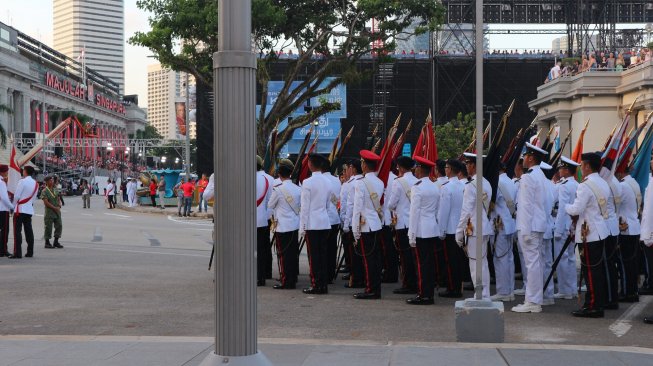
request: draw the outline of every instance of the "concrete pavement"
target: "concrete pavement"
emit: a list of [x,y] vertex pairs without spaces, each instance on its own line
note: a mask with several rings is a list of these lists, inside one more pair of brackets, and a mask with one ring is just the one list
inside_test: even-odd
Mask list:
[[[343,366],[411,365],[486,366],[558,365],[571,366],[591,365],[596,366],[644,366],[653,364],[653,350],[634,347],[614,347],[543,345],[443,343],[408,343],[350,342],[327,340],[322,341],[275,338],[264,338],[259,340],[259,348],[275,365],[294,366],[336,365]],[[154,337],[52,336],[0,336],[0,366],[77,366],[126,366],[145,365],[168,366],[193,366],[199,364],[213,348],[212,339],[199,337]]]

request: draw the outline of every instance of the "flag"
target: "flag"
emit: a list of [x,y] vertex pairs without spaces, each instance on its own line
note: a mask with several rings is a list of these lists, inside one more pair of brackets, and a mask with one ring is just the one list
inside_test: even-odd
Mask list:
[[421,130],[420,134],[416,143],[414,151],[412,158],[415,159],[415,157],[423,157],[424,155],[424,148],[425,140],[424,142],[425,137],[425,133],[426,125],[424,125]]
[[18,164],[16,156],[16,150],[15,145],[12,145],[10,156],[7,187],[8,192],[13,194],[16,190],[18,183],[22,176],[21,169]]
[[615,133],[612,137],[607,147],[603,153],[602,158],[602,166],[609,170],[613,171],[613,167],[616,167],[614,163],[616,162],[621,145],[623,139],[628,125],[630,120],[630,115],[628,113]]
[[642,197],[649,183],[651,155],[653,147],[653,138],[652,133],[653,129],[649,128],[646,134],[642,144],[633,162],[630,174],[637,182],[640,186]]
[[299,183],[304,182],[302,181],[309,177],[308,158],[308,157],[314,150],[316,148],[319,135],[317,135],[308,151],[304,157],[302,161],[300,174],[299,177]]
[[[590,121],[589,118],[580,134],[575,147],[570,158],[573,161],[580,164],[583,151],[583,146],[584,136]],[[576,178],[578,182],[582,180],[582,174],[580,170],[581,169],[577,169],[577,174]]]

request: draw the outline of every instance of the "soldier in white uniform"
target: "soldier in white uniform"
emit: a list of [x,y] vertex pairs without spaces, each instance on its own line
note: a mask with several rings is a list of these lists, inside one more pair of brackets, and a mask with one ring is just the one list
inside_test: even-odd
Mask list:
[[340,219],[340,223],[342,230],[341,238],[345,260],[344,268],[341,268],[341,273],[348,273],[342,277],[348,281],[350,275],[348,274],[351,269],[351,258],[352,250],[351,246],[353,242],[349,228],[345,229],[345,218],[347,210],[349,193],[350,189],[352,186],[353,177],[351,164],[349,162],[343,165],[343,182],[341,186],[339,198],[340,202],[340,208],[339,213]]
[[567,204],[564,209],[576,220],[575,239],[580,248],[582,264],[581,269],[587,288],[584,305],[581,309],[572,312],[573,316],[597,318],[603,317],[606,294],[606,275],[605,266],[600,264],[603,260],[604,242],[610,233],[606,221],[608,217],[607,203],[610,192],[609,185],[597,174],[601,167],[601,156],[596,153],[587,153],[582,155],[581,170],[584,178],[577,191],[576,197],[573,204]]
[[329,277],[327,273],[327,245],[326,241],[331,227],[328,212],[328,206],[331,193],[329,180],[322,174],[321,169],[323,158],[317,154],[309,154],[308,159],[308,167],[312,175],[304,180],[301,187],[299,238],[305,238],[309,263],[311,286],[302,290],[307,294],[327,294]]
[[[439,232],[436,238],[434,253],[435,257],[436,275],[436,281],[437,287],[444,287],[446,282],[448,281],[447,277],[446,264],[444,253],[445,241],[441,239],[442,234]],[[439,190],[448,182],[448,178],[446,174],[446,162],[439,158],[435,163],[434,171],[436,178],[435,183]]]
[[301,189],[291,181],[290,177],[294,167],[293,163],[290,160],[284,159],[280,161],[277,171],[281,182],[273,187],[269,203],[269,207],[273,210],[273,223],[277,257],[279,265],[280,277],[280,283],[275,285],[273,289],[294,289],[296,285],[299,267],[298,238],[299,220],[301,193]]
[[495,207],[491,215],[495,232],[493,256],[495,272],[496,286],[496,294],[490,298],[494,301],[514,301],[515,266],[513,252],[513,235],[516,231],[514,218],[515,208],[516,189],[515,185],[506,174],[504,165],[501,166],[497,189]]
[[543,243],[543,235],[548,225],[547,216],[550,216],[550,209],[547,213],[546,205],[550,191],[547,187],[547,180],[539,165],[546,156],[548,152],[526,142],[526,151],[523,158],[523,165],[527,170],[522,176],[520,182],[516,220],[518,240],[524,259],[524,265],[522,272],[526,271],[528,279],[526,286],[525,299],[524,303],[513,307],[511,311],[524,313],[533,312],[541,312],[541,306],[543,298],[543,266],[541,254],[541,250]]
[[607,223],[610,234],[605,241],[604,259],[603,264],[605,266],[607,283],[606,302],[604,309],[611,310],[615,310],[619,308],[618,297],[618,275],[619,257],[618,252],[619,226],[619,222],[617,214],[622,198],[622,191],[621,186],[615,176],[604,166],[600,172],[600,176],[605,180],[611,190],[607,202],[608,216]]
[[267,277],[267,264],[271,259],[271,247],[269,225],[269,212],[268,203],[271,195],[273,180],[268,178],[268,175],[263,172],[263,160],[257,155],[256,190],[256,202],[257,208],[256,212],[257,218],[257,286],[265,286],[265,281]]
[[464,269],[468,268],[468,261],[464,254],[456,242],[455,235],[461,212],[465,185],[466,184],[457,177],[464,165],[458,160],[450,159],[446,162],[445,169],[448,179],[442,186],[440,193],[440,201],[438,211],[438,217],[437,221],[440,227],[440,238],[445,244],[443,248],[443,252],[445,260],[446,282],[445,280],[446,291],[438,293],[439,297],[452,298],[462,298],[462,286]]
[[396,160],[399,176],[391,182],[391,188],[390,199],[388,202],[388,208],[392,211],[395,218],[395,242],[399,257],[401,273],[401,287],[392,291],[396,294],[412,294],[417,292],[417,273],[413,251],[409,245],[408,234],[408,227],[411,201],[410,200],[412,187],[417,182],[417,178],[413,175],[412,170],[415,164],[411,158],[404,156],[400,156]]
[[396,244],[394,243],[392,230],[393,218],[389,206],[389,202],[392,198],[392,182],[396,179],[396,175],[390,171],[388,177],[387,184],[384,189],[384,193],[382,201],[383,215],[383,223],[381,235],[381,243],[383,258],[383,270],[382,283],[397,283],[399,276],[399,260],[396,248]]
[[365,280],[363,259],[359,250],[356,245],[356,241],[353,235],[352,228],[352,222],[354,203],[355,188],[359,179],[363,177],[362,173],[361,160],[354,160],[349,163],[352,176],[350,186],[348,190],[345,209],[346,211],[343,221],[343,230],[346,236],[351,243],[350,250],[351,264],[349,282],[344,286],[347,288],[365,288]]
[[[456,240],[459,245],[465,247],[468,258],[472,281],[476,287],[476,260],[482,260],[482,295],[483,299],[490,299],[490,277],[487,259],[487,244],[490,236],[493,232],[492,225],[488,218],[487,212],[492,194],[492,189],[490,184],[486,179],[481,176],[483,189],[483,198],[482,202],[477,202],[477,197],[476,179],[479,179],[476,170],[476,154],[469,153],[465,153],[467,172],[472,178],[465,186],[463,194],[463,200],[460,217],[456,231]],[[481,229],[476,227],[476,209],[479,204],[483,205],[482,225]],[[482,256],[480,259],[476,257],[477,235],[482,235]]]
[[419,156],[415,158],[415,175],[418,180],[411,189],[411,194],[408,237],[410,245],[414,250],[417,265],[418,283],[418,292],[416,297],[406,300],[409,305],[426,305],[434,303],[434,291],[436,279],[435,266],[435,244],[440,232],[436,217],[440,198],[440,190],[436,183],[432,182],[429,177],[431,171],[436,164]]
[[377,166],[381,159],[377,154],[367,150],[363,150],[359,153],[362,159],[361,164],[364,177],[357,179],[356,183],[353,202],[352,229],[353,234],[358,243],[357,247],[363,259],[365,282],[366,286],[365,291],[354,295],[355,299],[379,299],[381,295],[382,257],[380,238],[383,219],[383,214],[380,199],[384,189],[383,183],[376,175]]
[[[527,274],[526,267],[524,262],[523,253],[518,243],[518,236],[516,232],[513,236],[513,244],[515,247],[518,255],[516,259],[519,261],[521,276],[522,274],[522,287],[513,291],[514,295],[524,296],[526,291],[527,278]],[[514,168],[514,174],[513,181],[515,185],[516,191],[516,198],[515,200],[516,208],[518,211],[519,203],[519,194],[521,178],[523,174],[523,158],[520,158]],[[512,216],[516,218],[516,213]]]
[[32,217],[34,214],[33,202],[38,193],[38,183],[31,177],[34,173],[34,168],[26,165],[23,169],[23,177],[19,182],[14,195],[12,204],[15,208],[13,219],[14,231],[14,252],[9,258],[14,259],[18,259],[22,258],[22,228],[24,228],[27,247],[25,257],[33,257],[34,247],[34,237],[32,227]]
[[[577,169],[579,164],[566,157],[562,156],[558,167],[558,171],[561,179],[558,183],[557,195],[558,207],[557,213],[555,218],[554,233],[554,250],[557,258],[560,253],[566,241],[571,234],[572,222],[571,217],[565,210],[566,205],[573,203],[576,197],[576,192],[578,187],[578,183],[575,178]],[[575,246],[571,243],[562,255],[556,270],[558,282],[558,292],[554,294],[554,298],[559,299],[572,299],[576,296],[577,276]]]
[[620,234],[619,239],[619,255],[621,274],[621,291],[619,299],[620,302],[639,302],[638,290],[639,268],[639,240],[640,232],[639,212],[642,202],[642,197],[640,187],[633,177],[628,174],[628,167],[626,170],[616,173],[620,179],[620,183],[622,194],[622,200],[618,210]]
[[[647,292],[653,287],[651,275],[651,267],[653,263],[650,259],[653,259],[653,234],[653,183],[653,174],[649,174],[649,183],[644,194],[644,201],[642,210],[640,239],[643,244],[642,248],[646,257],[645,259],[647,264],[647,281],[650,288],[640,288],[639,294],[643,294],[643,290]],[[648,324],[653,324],[653,316],[644,317],[644,322]],[[650,164],[650,169],[653,173],[653,159]]]
[[0,167],[0,258],[10,255],[7,248],[10,220],[10,212],[13,211],[14,207],[8,195],[7,187],[6,183],[8,175],[8,166],[3,164]]
[[[552,266],[555,259],[554,254],[554,246],[553,242],[554,234],[554,217],[553,215],[556,198],[557,197],[555,184],[548,177],[545,182],[545,186],[548,190],[547,198],[545,206],[547,225],[546,229],[543,235],[541,250],[543,281],[544,283],[552,269]],[[542,306],[549,306],[555,304],[554,295],[554,282],[550,281],[547,287],[543,289],[543,293]],[[540,165],[542,170],[550,171],[553,167],[543,161]]]
[[339,178],[331,174],[331,163],[326,157],[322,156],[322,163],[321,170],[324,176],[329,181],[330,197],[329,195],[328,213],[331,227],[327,241],[327,261],[326,266],[329,277],[329,283],[332,283],[332,278],[335,274],[337,264],[338,242],[338,236],[340,229],[340,217],[338,211],[338,203],[340,194],[341,186]]

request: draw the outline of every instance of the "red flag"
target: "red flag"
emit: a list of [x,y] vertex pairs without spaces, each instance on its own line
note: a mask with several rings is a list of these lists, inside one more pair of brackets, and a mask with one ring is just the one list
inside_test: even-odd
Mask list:
[[413,155],[413,157],[411,158],[415,159],[415,157],[423,157],[424,155],[424,148],[425,140],[424,142],[425,136],[424,138],[425,130],[426,126],[423,126],[421,130],[420,134],[416,143]]
[[316,146],[317,138],[316,139],[307,152],[302,161],[301,172],[300,170],[299,181],[300,183],[304,181],[309,175],[308,160],[308,156],[312,153]]

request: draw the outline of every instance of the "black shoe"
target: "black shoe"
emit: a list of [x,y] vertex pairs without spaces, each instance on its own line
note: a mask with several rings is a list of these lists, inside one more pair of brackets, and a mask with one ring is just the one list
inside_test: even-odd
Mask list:
[[344,275],[340,278],[345,281],[349,281],[350,277],[350,274],[345,274],[347,275]]
[[273,287],[273,289],[295,289],[296,287],[296,285],[294,284],[275,284]]
[[63,249],[64,247],[59,243],[58,238],[55,238],[53,245],[54,249],[55,248]]
[[260,287],[265,286],[265,280],[257,280],[257,287]]
[[596,309],[592,310],[585,308],[583,308],[578,310],[572,311],[572,315],[576,317],[591,318],[603,318],[604,316],[604,311],[602,310],[598,310]]
[[620,302],[631,303],[639,302],[639,296],[637,295],[623,295],[625,296],[621,296],[618,301]]
[[653,324],[653,316],[648,316],[650,317],[645,317],[643,320],[644,323],[649,324]]
[[393,294],[415,294],[418,292],[414,289],[402,287],[392,290]]
[[653,295],[653,289],[649,288],[641,288],[638,290],[638,294],[641,295]]
[[422,297],[418,295],[414,298],[406,300],[406,303],[412,305],[430,305],[434,304],[434,300],[435,299],[431,298]]
[[354,298],[357,299],[367,300],[372,299],[379,299],[381,298],[381,294],[379,293],[373,293],[361,292],[363,293],[358,293],[353,295]]
[[447,298],[462,298],[463,296],[463,294],[461,293],[449,291],[447,291],[438,293],[439,298],[440,297]]
[[19,259],[23,257],[21,256],[13,255],[9,255],[8,258],[13,259]]
[[46,238],[45,245],[44,247],[47,249],[51,249],[54,248],[51,244],[48,238],[47,240]]
[[343,287],[348,288],[365,288],[365,284],[357,284],[355,283],[350,285],[349,283],[343,285],[345,286]]
[[618,310],[619,308],[619,303],[617,302],[613,302],[615,303],[610,303],[605,305],[604,308],[606,310]]
[[28,258],[34,257],[33,256],[33,254],[32,253],[28,253],[24,256]]
[[326,287],[310,287],[302,289],[304,290],[301,291],[306,294],[328,294],[328,288]]
[[340,268],[339,273],[349,273],[350,271],[349,267],[343,266],[341,267]]

